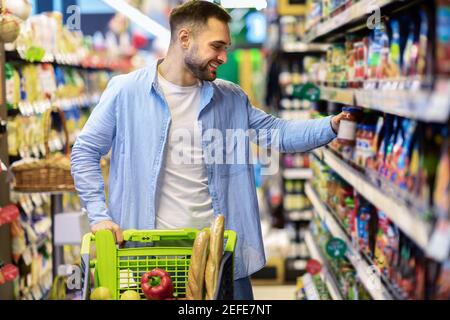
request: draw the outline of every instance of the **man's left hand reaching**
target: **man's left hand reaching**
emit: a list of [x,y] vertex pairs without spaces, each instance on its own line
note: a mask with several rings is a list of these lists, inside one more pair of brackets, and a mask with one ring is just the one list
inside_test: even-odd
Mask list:
[[344,113],[341,112],[341,113],[337,115],[332,117],[331,122],[332,127],[333,131],[337,134],[339,128],[339,124],[341,120],[345,117]]

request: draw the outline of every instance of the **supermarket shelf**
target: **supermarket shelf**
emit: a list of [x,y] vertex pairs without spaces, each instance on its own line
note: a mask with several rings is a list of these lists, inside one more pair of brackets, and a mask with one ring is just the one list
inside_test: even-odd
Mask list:
[[302,276],[302,277],[305,293],[307,300],[321,300],[320,297],[318,290],[316,287],[311,275],[307,273]]
[[47,54],[41,61],[29,61],[23,58],[17,50],[11,51],[5,51],[6,61],[14,61],[24,63],[49,63],[60,66],[65,67],[70,67],[83,69],[90,70],[95,70],[114,71],[117,69],[112,67],[107,66],[95,65],[90,65],[81,63],[75,56],[71,55],[61,55],[55,56],[51,54]]
[[387,5],[398,1],[396,0],[363,0],[358,2],[335,16],[311,28],[306,34],[304,38],[305,43],[309,43],[315,41],[319,38],[330,34],[337,29],[362,19],[367,15],[373,13],[372,8],[381,8]]
[[286,212],[287,216],[290,221],[310,221],[313,217],[313,213],[311,209],[307,209],[305,210],[289,210]]
[[373,266],[368,263],[360,252],[353,244],[350,239],[329,210],[322,202],[317,194],[308,182],[305,187],[305,192],[313,205],[318,215],[327,226],[332,235],[341,239],[346,243],[348,249],[346,255],[349,260],[353,265],[357,273],[359,278],[374,300],[390,300],[394,299],[387,287],[382,281],[381,277],[373,273]]
[[284,52],[295,53],[309,53],[322,52],[326,52],[330,45],[326,44],[318,44],[312,43],[310,44],[302,42],[287,42],[282,45],[283,50]]
[[322,86],[319,86],[320,90],[320,95],[321,95],[320,99],[332,102],[335,102],[343,104],[353,105],[355,101],[354,100],[354,91],[356,90],[350,89],[345,89]]
[[285,168],[283,171],[283,177],[286,179],[308,179],[312,178],[312,173],[311,169],[307,168]]
[[450,115],[450,96],[448,93],[450,90],[450,80],[446,79],[437,79],[434,90],[425,90],[421,89],[415,90],[391,90],[379,89],[375,90],[357,89],[345,89],[320,86],[322,100],[358,106],[421,121],[429,122],[446,123]]
[[356,191],[370,202],[385,213],[393,223],[397,225],[405,234],[423,249],[427,249],[432,228],[430,224],[422,220],[417,213],[412,210],[398,199],[386,193],[372,183],[367,180],[367,177],[352,167],[326,148],[321,148],[313,151],[316,156],[321,159],[350,184],[351,184]]
[[8,110],[8,116],[12,117],[18,115],[27,116],[38,115],[43,113],[54,106],[59,108],[65,111],[71,110],[78,107],[81,108],[90,107],[98,103],[100,99],[101,93],[95,93],[91,95],[82,95],[76,98],[60,99],[51,99],[33,102],[34,103],[26,102],[20,102],[16,109]]
[[317,245],[310,231],[307,231],[304,236],[305,242],[312,258],[320,262],[322,266],[321,276],[322,280],[326,285],[334,301],[335,300],[343,300],[341,293],[334,277],[331,275],[327,261],[323,257],[320,251],[320,249]]

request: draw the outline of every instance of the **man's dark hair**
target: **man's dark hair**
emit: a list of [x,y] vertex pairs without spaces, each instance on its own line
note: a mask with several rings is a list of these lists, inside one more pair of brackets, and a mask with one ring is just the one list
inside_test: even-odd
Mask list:
[[176,7],[171,11],[169,20],[172,40],[176,38],[176,32],[181,25],[188,24],[196,31],[207,24],[209,18],[213,17],[223,22],[228,23],[231,21],[231,17],[225,9],[218,5],[207,1],[197,0],[190,0],[181,5]]

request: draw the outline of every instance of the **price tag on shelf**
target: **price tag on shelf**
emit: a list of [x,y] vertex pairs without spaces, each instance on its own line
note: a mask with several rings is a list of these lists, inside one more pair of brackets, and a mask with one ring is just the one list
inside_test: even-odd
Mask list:
[[59,137],[57,137],[54,141],[55,146],[56,150],[60,150],[62,149],[64,145],[62,139]]
[[5,164],[0,160],[0,173],[4,171],[7,171],[7,168]]
[[19,102],[18,104],[18,108],[20,112],[21,115],[25,115],[25,111],[24,104],[23,102]]
[[32,294],[35,300],[39,300],[41,299],[43,295],[42,296],[42,292],[39,286],[40,285],[37,285],[33,286],[32,290]]
[[31,198],[36,207],[40,207],[42,204],[42,199],[39,194],[34,193],[34,194],[31,195]]
[[306,270],[309,274],[314,275],[318,274],[321,272],[322,266],[320,262],[315,259],[310,259],[309,261],[308,259],[306,266]]
[[25,197],[23,196],[22,196],[19,201],[19,203],[23,210],[29,218],[30,217],[31,217],[32,212],[32,208],[29,207],[28,202],[27,202]]
[[[31,265],[32,261],[32,257],[31,248],[29,247],[27,247],[23,253],[22,256],[24,262],[27,266]],[[31,279],[32,278],[28,279],[27,277],[27,282],[30,283]]]
[[347,248],[346,244],[342,239],[336,238],[331,238],[326,245],[326,249],[327,253],[331,258],[336,259],[340,259],[344,257],[347,250]]
[[31,149],[32,153],[32,154],[35,158],[39,158],[40,153],[39,150],[38,146],[37,145],[33,145]]
[[44,156],[46,155],[45,152],[46,154],[45,150],[45,146],[42,142],[40,145],[39,143],[39,149],[41,154]]

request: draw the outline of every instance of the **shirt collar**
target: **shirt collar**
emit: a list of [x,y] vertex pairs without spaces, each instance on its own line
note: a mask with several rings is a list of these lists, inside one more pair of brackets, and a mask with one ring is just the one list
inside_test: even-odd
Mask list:
[[[160,59],[154,61],[149,64],[149,74],[151,86],[152,90],[153,90],[161,96],[163,96],[162,91],[158,83],[158,79],[157,75],[158,71],[158,66],[164,59]],[[214,95],[214,89],[211,81],[203,81],[202,90],[202,97],[201,110],[213,99]]]

